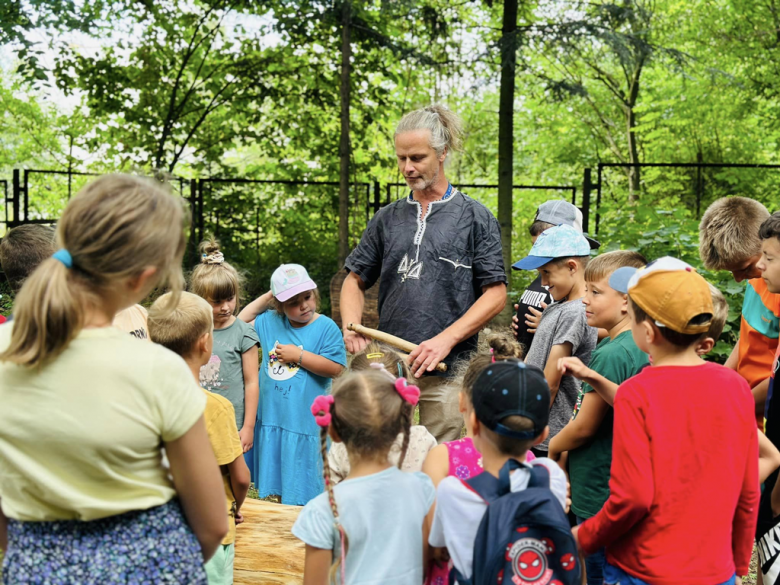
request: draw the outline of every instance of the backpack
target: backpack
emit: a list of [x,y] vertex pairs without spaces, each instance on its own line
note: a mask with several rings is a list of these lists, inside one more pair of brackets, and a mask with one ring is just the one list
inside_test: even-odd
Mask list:
[[548,469],[542,465],[531,466],[528,488],[511,493],[510,472],[524,466],[511,458],[501,470],[498,479],[487,472],[462,482],[486,501],[488,505],[479,527],[474,545],[472,579],[463,579],[453,568],[450,581],[456,580],[461,585],[532,585],[580,585],[581,573],[577,548],[566,513],[550,489],[550,477]]

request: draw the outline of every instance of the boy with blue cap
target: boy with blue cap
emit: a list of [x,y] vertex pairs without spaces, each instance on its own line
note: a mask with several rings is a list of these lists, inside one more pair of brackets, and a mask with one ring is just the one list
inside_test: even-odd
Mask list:
[[[551,400],[549,421],[550,438],[554,437],[570,420],[581,385],[580,381],[570,375],[562,374],[557,367],[560,358],[575,356],[587,365],[597,342],[597,330],[587,324],[585,307],[582,302],[585,291],[584,271],[589,259],[591,247],[587,239],[574,227],[567,225],[559,225],[543,231],[537,239],[527,257],[514,264],[513,268],[525,270],[537,270],[554,301],[543,313],[526,358],[526,362],[543,370],[551,392]],[[540,457],[547,457],[549,439],[534,448],[534,454]]]

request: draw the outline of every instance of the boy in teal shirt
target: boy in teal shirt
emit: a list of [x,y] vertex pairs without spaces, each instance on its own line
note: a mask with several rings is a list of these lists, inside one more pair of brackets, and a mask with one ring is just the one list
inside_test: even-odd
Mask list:
[[[610,335],[600,342],[594,351],[588,369],[576,357],[562,358],[559,363],[559,371],[579,377],[583,382],[571,420],[549,443],[549,458],[560,461],[562,453],[568,452],[568,467],[572,492],[572,509],[579,523],[597,514],[608,498],[612,449],[613,415],[612,406],[600,396],[588,382],[586,371],[595,372],[618,385],[635,374],[648,363],[648,356],[636,346],[632,336],[625,292],[611,288],[609,278],[615,270],[624,266],[640,268],[646,264],[646,259],[636,252],[616,251],[601,255],[591,260],[585,270],[586,292],[584,302],[588,326],[606,329]],[[603,584],[604,549],[585,558],[588,585]]]

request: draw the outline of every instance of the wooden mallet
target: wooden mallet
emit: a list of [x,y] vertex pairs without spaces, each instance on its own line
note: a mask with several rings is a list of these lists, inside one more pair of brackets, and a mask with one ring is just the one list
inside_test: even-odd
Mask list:
[[[416,349],[418,345],[407,341],[396,336],[374,329],[365,327],[358,324],[349,323],[347,327],[348,329],[366,337],[381,342],[408,353],[410,353]],[[435,369],[440,372],[447,372],[447,365],[443,362],[439,362]]]

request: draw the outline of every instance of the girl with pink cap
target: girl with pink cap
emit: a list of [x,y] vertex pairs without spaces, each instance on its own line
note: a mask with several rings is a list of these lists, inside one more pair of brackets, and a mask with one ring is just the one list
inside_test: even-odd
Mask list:
[[316,397],[329,393],[332,379],[340,374],[346,365],[346,353],[340,329],[331,319],[318,313],[319,296],[317,286],[302,266],[295,264],[282,264],[271,276],[271,290],[248,305],[239,315],[242,320],[253,324],[262,348],[262,359],[259,377],[260,393],[253,449],[246,455],[253,481],[261,498],[277,494],[285,504],[303,505],[323,491],[319,428],[311,417],[310,407]]

